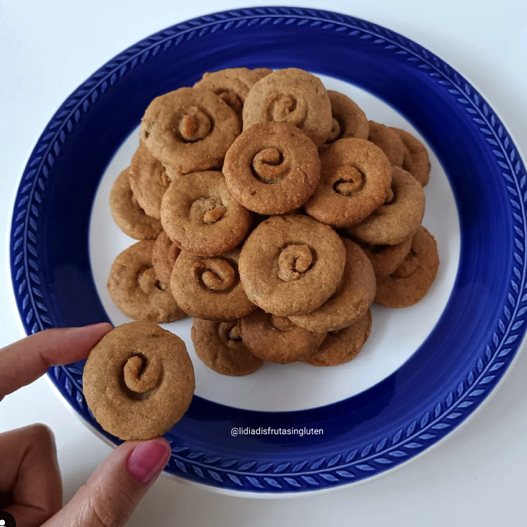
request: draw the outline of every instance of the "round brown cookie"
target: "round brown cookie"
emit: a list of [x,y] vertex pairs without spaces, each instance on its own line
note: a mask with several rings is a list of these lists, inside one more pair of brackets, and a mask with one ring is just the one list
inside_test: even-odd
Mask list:
[[322,148],[326,148],[327,144],[332,143],[339,139],[349,137],[355,137],[363,139],[368,139],[369,129],[368,121],[365,114],[355,102],[344,94],[331,90],[327,91],[331,103],[332,113],[332,128],[329,136]]
[[276,71],[264,77],[255,84],[248,93],[243,109],[243,129],[246,130],[255,124],[268,121],[286,122],[302,129],[313,141],[318,147],[327,140],[332,128],[331,104],[327,93],[320,79],[305,71],[294,68],[289,68]]
[[411,134],[401,129],[395,128],[391,128],[399,134],[404,146],[404,160],[401,167],[408,172],[424,187],[428,184],[429,180],[431,167],[428,153],[424,145],[415,137]]
[[317,309],[308,314],[288,317],[293,323],[311,331],[323,332],[334,331],[348,326],[365,315],[375,298],[376,280],[372,266],[368,258],[362,249],[352,241],[346,239],[342,240],[346,249],[346,264],[341,282],[333,295]]
[[236,247],[245,237],[251,225],[251,213],[236,201],[229,192],[223,175],[220,171],[195,172],[172,183],[163,198],[161,209],[161,220],[163,227],[169,238],[178,243],[183,249],[193,253],[207,256],[222,254]]
[[132,158],[130,168],[130,186],[135,197],[140,207],[144,209],[147,214],[155,218],[160,219],[160,210],[162,198],[170,183],[170,179],[167,174],[162,164],[153,157],[145,145],[142,142]]
[[119,310],[132,319],[153,321],[159,323],[166,323],[181,319],[186,315],[178,306],[172,296],[168,287],[158,281],[152,265],[152,254],[155,242],[151,240],[145,240],[134,244],[119,254],[112,265],[107,285],[109,293]]
[[194,370],[184,343],[180,338],[151,322],[142,321],[124,324],[107,333],[89,354],[83,373],[83,391],[88,405],[98,423],[108,432],[124,440],[147,440],[160,436],[170,430],[174,424],[182,418],[191,403],[195,387]]
[[316,352],[303,362],[313,366],[335,366],[349,362],[357,356],[368,339],[371,331],[372,319],[372,314],[370,310],[360,319],[346,328],[328,333],[322,344]]
[[166,285],[170,284],[170,278],[176,260],[180,252],[180,248],[175,243],[171,241],[166,232],[162,231],[157,238],[153,248],[152,259],[153,267],[156,275],[159,281]]
[[261,310],[257,310],[239,321],[240,332],[244,342],[254,355],[266,361],[283,364],[295,362],[312,354],[320,345],[326,336],[326,332],[317,333],[309,331],[293,324],[288,318],[274,316]]
[[233,320],[244,316],[252,312],[257,307],[249,301],[240,281],[238,270],[240,248],[216,257],[201,257],[182,250],[175,264],[170,281],[172,293],[177,302],[186,313],[197,318],[216,320]]
[[206,366],[218,373],[231,376],[243,376],[253,373],[261,367],[264,361],[252,354],[242,340],[236,321],[220,322],[195,318],[191,331],[192,340],[195,348],[196,354]]
[[372,121],[369,121],[369,131],[368,140],[375,144],[384,152],[393,167],[394,166],[401,167],[404,161],[405,149],[404,145],[399,135],[392,128],[388,127],[383,124]]
[[384,203],[388,191],[391,183],[391,167],[389,161],[381,150],[371,142],[356,138],[343,138],[329,145],[320,155],[322,171],[320,184],[314,194],[304,206],[306,213],[321,222],[337,227],[343,227],[358,223],[364,219]]
[[132,192],[130,185],[129,168],[122,171],[114,183],[110,195],[110,207],[114,220],[119,228],[127,235],[135,239],[155,239],[162,229],[161,224],[158,219],[148,216],[145,212],[139,205]]
[[140,137],[155,158],[174,173],[186,174],[190,172],[202,171],[221,167],[225,153],[240,131],[240,122],[235,112],[218,96],[210,91],[191,88],[182,88],[156,98],[148,107],[143,117],[140,130]]
[[264,310],[279,316],[306,314],[318,308],[334,293],[343,275],[346,258],[346,252],[343,242],[334,230],[308,217],[297,214],[271,217],[263,222],[249,235],[242,248],[240,259],[240,278],[249,299]]
[[243,106],[250,88],[259,80],[273,71],[266,68],[261,68],[253,70],[246,68],[229,68],[214,72],[205,73],[202,79],[195,84],[194,88],[206,89],[211,91],[217,95],[233,109],[241,120]]
[[297,208],[304,204],[316,190],[320,179],[320,162],[317,147],[303,131],[290,124],[281,122],[265,122],[257,124],[245,131],[236,139],[227,152],[223,169],[227,185],[233,196],[245,207],[260,214],[281,214]]
[[378,279],[385,278],[393,273],[403,261],[409,252],[411,247],[411,238],[397,245],[376,245],[360,244],[371,263],[376,277]]
[[422,300],[427,293],[436,276],[439,264],[439,258],[436,241],[426,228],[421,226],[413,238],[410,251],[403,262],[392,275],[378,281],[375,302],[388,307],[398,308],[411,306]]
[[425,212],[425,197],[423,188],[409,173],[398,167],[392,167],[392,179],[391,192],[386,202],[363,221],[347,229],[351,236],[371,245],[397,245],[412,237],[420,226]]

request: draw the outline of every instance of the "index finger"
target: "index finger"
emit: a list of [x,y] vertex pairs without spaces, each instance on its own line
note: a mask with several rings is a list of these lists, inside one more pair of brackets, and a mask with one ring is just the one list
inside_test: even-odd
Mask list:
[[51,366],[67,364],[86,358],[92,349],[102,337],[112,329],[111,323],[101,323],[83,327],[54,329],[43,331],[14,343],[0,350],[0,401],[7,395],[32,382],[45,373]]

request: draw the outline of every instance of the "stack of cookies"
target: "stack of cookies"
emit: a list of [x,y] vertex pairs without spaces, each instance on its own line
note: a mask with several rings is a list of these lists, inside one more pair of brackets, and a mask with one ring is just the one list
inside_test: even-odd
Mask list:
[[264,362],[285,363],[300,361],[317,366],[339,365],[355,358],[368,338],[372,324],[371,303],[399,309],[419,302],[427,293],[436,275],[439,263],[436,241],[421,224],[425,209],[424,187],[428,183],[431,166],[425,147],[410,133],[370,121],[353,101],[341,93],[326,90],[319,78],[296,68],[279,70],[235,68],[205,74],[193,88],[182,88],[156,98],[145,111],[140,130],[140,145],[127,168],[119,175],[110,194],[113,219],[126,234],[140,241],[119,254],[112,266],[107,287],[117,307],[132,319],[164,323],[193,316],[192,337],[197,355],[209,368],[224,375],[245,375],[256,371]]

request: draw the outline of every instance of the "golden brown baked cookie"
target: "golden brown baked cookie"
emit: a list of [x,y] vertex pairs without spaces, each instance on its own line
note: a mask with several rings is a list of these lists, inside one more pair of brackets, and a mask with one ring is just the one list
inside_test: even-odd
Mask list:
[[191,88],[182,88],[156,98],[148,107],[143,117],[140,130],[140,137],[155,158],[174,173],[186,174],[190,172],[202,171],[221,167],[225,153],[240,131],[240,122],[235,112],[218,96],[210,91]]
[[376,278],[379,279],[385,278],[393,273],[405,259],[410,250],[412,241],[411,238],[397,245],[371,245],[360,243],[361,246],[372,265]]
[[248,129],[255,124],[268,121],[286,122],[302,129],[313,141],[318,147],[327,140],[332,128],[331,104],[327,93],[320,79],[305,71],[294,68],[289,68],[276,71],[262,78],[249,91],[243,109],[243,130]]
[[244,343],[240,334],[237,321],[220,322],[194,318],[191,334],[197,357],[208,367],[218,373],[230,376],[242,376],[250,374],[258,370],[262,365],[264,361],[252,354]]
[[386,202],[363,221],[347,229],[351,236],[371,245],[397,245],[412,237],[420,226],[425,212],[425,197],[422,186],[409,173],[398,167],[392,167],[392,182],[390,195]]
[[266,68],[260,68],[252,70],[245,68],[229,68],[214,72],[205,73],[200,81],[195,84],[194,88],[206,89],[211,91],[217,95],[233,109],[241,121],[243,106],[250,88],[259,80],[273,71]]
[[161,200],[170,183],[170,179],[167,174],[162,164],[153,157],[146,146],[141,142],[139,147],[132,158],[130,169],[130,186],[135,197],[140,207],[144,209],[149,216],[160,219]]
[[171,241],[166,232],[162,231],[157,238],[153,248],[152,259],[153,267],[158,280],[164,284],[169,285],[171,276],[175,262],[180,252],[180,248],[175,243]]
[[175,423],[181,419],[191,403],[195,386],[194,370],[184,343],[179,337],[151,322],[142,321],[124,324],[107,333],[89,354],[83,373],[83,391],[88,405],[98,423],[108,432],[124,440],[148,440],[166,433]]
[[171,287],[172,293],[177,302],[186,313],[197,318],[216,320],[233,320],[245,316],[257,308],[249,300],[241,284],[238,271],[238,265],[240,249],[234,250],[216,257],[200,257],[183,250],[177,258],[171,278]]
[[127,235],[135,239],[155,239],[162,229],[161,224],[158,219],[148,216],[144,210],[140,207],[132,192],[130,185],[129,168],[122,171],[114,183],[110,195],[110,206],[113,218],[120,229]]
[[369,131],[368,140],[372,142],[380,148],[384,152],[393,167],[394,166],[401,167],[403,163],[405,154],[405,148],[401,138],[395,130],[383,124],[372,121],[369,121]]
[[245,207],[260,214],[281,214],[297,208],[304,204],[316,190],[320,179],[320,163],[317,147],[303,131],[290,124],[282,122],[264,122],[255,125],[245,131],[236,139],[227,152],[223,169],[227,185],[233,196]]
[[405,148],[404,151],[404,159],[401,167],[408,172],[424,187],[428,184],[429,180],[431,167],[428,153],[425,147],[418,139],[408,132],[397,128],[391,128],[399,134]]
[[303,362],[313,366],[335,366],[349,362],[356,357],[369,337],[371,331],[372,319],[372,314],[370,310],[360,319],[348,327],[328,333],[322,344],[316,352]]
[[375,302],[388,307],[399,308],[414,305],[424,298],[436,277],[439,264],[439,258],[436,241],[426,228],[421,226],[413,238],[410,251],[403,262],[392,275],[378,281]]
[[326,336],[326,332],[317,333],[298,327],[285,317],[279,317],[266,313],[261,310],[257,310],[239,321],[240,332],[244,342],[254,355],[266,361],[283,364],[295,362],[312,354],[320,345]]
[[327,91],[330,100],[332,112],[332,128],[328,138],[322,147],[323,148],[339,139],[349,137],[355,137],[363,139],[368,139],[369,129],[368,121],[365,114],[355,102],[344,94],[331,90]]
[[295,324],[311,331],[323,332],[334,331],[348,326],[365,315],[375,298],[376,280],[372,265],[363,250],[357,244],[344,238],[343,242],[346,249],[346,264],[342,279],[334,294],[323,304],[318,308],[310,313],[305,315],[289,316],[290,320]]
[[161,209],[161,221],[164,229],[171,240],[175,241],[185,250],[196,254],[208,256],[222,254],[236,247],[245,237],[251,225],[251,213],[236,201],[229,192],[223,175],[220,171],[195,172],[173,182],[165,194]]
[[186,315],[178,306],[170,293],[170,289],[158,281],[152,266],[152,254],[155,242],[151,240],[145,240],[134,244],[119,254],[112,265],[107,285],[109,293],[117,307],[127,316],[136,320],[144,320],[165,323],[181,319]]
[[249,299],[264,310],[279,316],[305,314],[315,310],[327,300],[335,291],[343,275],[346,257],[346,252],[343,242],[334,230],[308,217],[298,215],[273,216],[263,222],[249,235],[242,248],[240,259],[240,278]]
[[371,142],[356,138],[345,138],[330,144],[320,155],[322,171],[320,184],[314,194],[304,206],[306,213],[321,222],[337,227],[343,227],[359,223],[384,203],[388,191],[391,183],[391,167],[389,161],[381,150]]

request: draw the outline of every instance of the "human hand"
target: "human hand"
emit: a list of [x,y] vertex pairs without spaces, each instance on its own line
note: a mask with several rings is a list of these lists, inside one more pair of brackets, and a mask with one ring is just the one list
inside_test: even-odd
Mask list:
[[[166,440],[159,438],[144,442],[126,442],[115,449],[97,469],[66,506],[62,508],[62,485],[56,455],[54,438],[50,429],[40,423],[0,434],[0,509],[13,514],[18,527],[34,527],[43,525],[47,527],[119,527],[125,524],[135,508],[167,463],[170,455],[170,447]],[[45,373],[50,366],[66,364],[86,358],[93,347],[111,328],[111,324],[104,323],[84,327],[46,330],[21,340],[0,350],[0,402],[7,395],[32,382]]]

